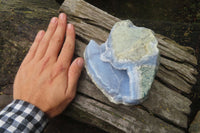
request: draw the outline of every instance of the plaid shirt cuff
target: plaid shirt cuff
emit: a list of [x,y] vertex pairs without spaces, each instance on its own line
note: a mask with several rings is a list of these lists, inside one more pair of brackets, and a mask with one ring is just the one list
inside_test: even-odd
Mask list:
[[47,125],[48,119],[44,113],[45,112],[43,112],[35,106],[27,102],[20,100],[13,100],[12,103],[11,103],[4,108],[0,113],[0,133],[27,133],[31,132],[38,133],[42,132],[45,126]]

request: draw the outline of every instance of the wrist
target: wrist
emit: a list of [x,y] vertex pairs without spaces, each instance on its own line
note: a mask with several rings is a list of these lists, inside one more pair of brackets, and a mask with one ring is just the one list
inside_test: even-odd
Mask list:
[[0,113],[0,119],[2,127],[9,127],[4,130],[12,132],[18,131],[23,132],[42,132],[42,131],[47,124],[48,120],[44,112],[43,113],[40,109],[33,105],[25,101],[19,100],[13,100],[10,104],[5,107]]

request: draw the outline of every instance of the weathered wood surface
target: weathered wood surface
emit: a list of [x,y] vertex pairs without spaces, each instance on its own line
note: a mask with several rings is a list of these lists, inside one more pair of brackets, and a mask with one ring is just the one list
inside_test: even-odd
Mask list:
[[[72,103],[71,108],[74,110],[78,110],[76,115],[69,111],[65,114],[77,119],[100,127],[109,132],[165,132],[182,132],[187,128],[188,116],[190,112],[190,106],[191,102],[188,98],[184,96],[190,93],[193,86],[196,82],[195,74],[197,76],[197,71],[195,68],[197,61],[191,52],[191,48],[183,47],[168,38],[158,34],[155,34],[159,42],[159,46],[161,57],[159,70],[150,92],[149,97],[145,102],[138,106],[134,106],[130,107],[122,105],[117,105],[110,103],[107,99],[96,87],[92,82],[84,70],[81,77],[78,88],[78,94],[76,100]],[[92,39],[96,41],[100,44],[106,40],[111,29],[115,22],[120,21],[120,19],[110,15],[95,7],[81,0],[65,0],[60,9],[60,11],[67,13],[69,22],[74,24],[76,28],[77,39],[76,42],[76,49],[75,54],[78,56],[82,56],[87,43]],[[104,123],[110,126],[104,126]],[[92,119],[95,119],[93,123]],[[87,117],[83,116],[87,115]]]
[[[110,103],[107,99],[96,87],[92,82],[84,70],[81,76],[78,88],[78,93],[76,99],[66,111],[65,114],[80,121],[95,125],[109,132],[160,132],[183,132],[187,127],[187,122],[191,101],[186,97],[181,94],[190,94],[191,88],[196,81],[194,75],[198,74],[194,66],[197,64],[196,59],[193,55],[189,53],[192,49],[182,47],[171,40],[163,36],[156,34],[157,38],[159,41],[159,48],[161,51],[161,66],[151,90],[149,97],[143,104],[136,106],[129,106],[117,105]],[[1,15],[0,24],[0,88],[0,109],[12,100],[12,85],[15,74],[22,60],[33,40],[36,33],[39,29],[45,29],[51,17],[58,15],[58,11],[54,9],[56,7],[50,6],[53,4],[46,5],[52,1],[50,0],[41,1],[39,0],[32,1],[24,0],[8,0],[4,1],[1,1],[0,10]],[[89,40],[93,39],[100,43],[105,41],[113,24],[120,20],[88,4],[81,0],[67,0],[60,9],[68,14],[68,19],[71,23],[75,24],[77,36],[76,45],[76,56],[82,56],[85,48]],[[36,6],[36,3],[41,3],[45,3],[47,8],[40,6]]]

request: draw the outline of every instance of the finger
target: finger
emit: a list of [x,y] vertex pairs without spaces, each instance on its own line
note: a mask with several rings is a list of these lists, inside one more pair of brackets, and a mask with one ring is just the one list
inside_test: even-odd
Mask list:
[[71,65],[68,72],[68,87],[66,91],[66,95],[67,97],[65,98],[69,98],[69,99],[75,96],[77,84],[79,78],[83,67],[83,58],[79,57],[80,58],[75,59]]
[[26,56],[23,62],[24,63],[26,64],[27,63],[32,59],[34,58],[36,52],[40,42],[44,36],[45,32],[44,30],[40,30],[37,34],[33,43]]
[[60,54],[58,58],[58,62],[59,64],[63,64],[68,69],[71,63],[72,58],[74,53],[75,43],[75,33],[74,26],[72,24],[68,24],[67,27],[66,39],[63,46]]
[[40,60],[44,55],[46,52],[46,50],[49,44],[49,42],[52,37],[52,36],[54,33],[57,27],[57,18],[55,17],[54,16],[51,20],[47,30],[46,33],[43,38],[40,42],[38,48],[38,49],[35,55],[36,60]]
[[50,41],[49,46],[46,53],[47,56],[50,56],[56,59],[57,60],[58,55],[63,44],[64,39],[66,31],[67,17],[64,13],[61,13],[59,16],[58,25],[56,30]]

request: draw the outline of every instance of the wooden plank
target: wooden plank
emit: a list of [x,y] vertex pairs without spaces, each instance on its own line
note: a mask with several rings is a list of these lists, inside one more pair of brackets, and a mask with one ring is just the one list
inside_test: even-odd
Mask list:
[[[107,127],[101,127],[101,126],[105,124],[96,125],[102,128],[109,132],[122,132],[130,133],[134,131],[134,133],[139,133],[150,132],[154,133],[161,132],[171,132],[178,133],[185,132],[172,126],[150,115],[146,112],[138,108],[136,108],[132,109],[130,113],[125,113],[117,108],[114,108],[107,105],[86,97],[82,96],[78,94],[76,98],[72,104],[74,111],[78,109],[84,112],[84,115],[87,114],[95,119],[95,121],[100,121],[110,125]],[[70,116],[74,114],[73,112],[67,111],[66,110],[65,114]],[[82,116],[78,111],[76,115],[80,119]],[[83,116],[86,119],[85,121],[88,121],[88,119],[91,119],[91,117],[88,118],[88,115],[85,117]],[[133,115],[138,117],[135,117],[129,114],[135,114]],[[111,130],[110,131],[110,126],[113,126]],[[115,126],[114,131],[113,131],[113,127]],[[126,109],[125,112],[127,112]],[[94,115],[97,114],[99,115]],[[117,128],[118,130],[115,129]]]
[[[164,58],[161,57],[160,59],[160,63],[168,69],[168,71],[171,71],[177,74],[181,77],[186,81],[189,83],[194,84],[195,84],[197,80],[196,79],[194,76],[195,75],[199,74],[198,73],[196,69],[192,67],[187,66],[187,65],[172,61],[168,59]],[[183,69],[180,69],[181,68]]]
[[[69,17],[69,21],[79,27],[76,29],[79,30],[79,28],[84,29],[83,32],[77,33],[84,37],[89,38],[89,40],[94,39],[95,41],[96,37],[99,40],[105,41],[108,37],[104,38],[103,39],[102,34],[96,34],[99,33],[98,29],[101,29],[106,31],[110,31],[110,30],[114,24],[118,21],[120,21],[121,20],[97,8],[82,0],[74,0],[76,1],[70,0],[65,0],[61,6],[59,10],[67,13]],[[173,58],[183,62],[185,61],[189,63],[190,64],[197,65],[197,59],[192,55],[182,49],[178,47],[177,47],[175,43],[166,37],[158,34],[156,34],[156,36],[160,44],[166,47],[172,51],[167,51],[174,55],[170,58],[174,59]],[[85,32],[87,32],[88,29],[91,34],[92,35],[87,36],[83,36]],[[107,34],[103,35],[104,36],[108,36],[108,32]],[[89,26],[87,30],[86,28],[83,27],[86,27]],[[97,36],[94,38],[90,38],[94,36]],[[78,25],[82,24],[81,27]],[[90,27],[92,25],[95,27]],[[88,24],[87,26],[84,24]],[[91,32],[92,29],[93,32]]]
[[[141,104],[144,108],[142,109],[145,110],[145,109],[155,115],[160,119],[167,121],[176,125],[180,127],[187,128],[187,116],[190,112],[190,107],[191,101],[187,98],[180,94],[179,92],[190,93],[190,89],[196,82],[195,74],[197,76],[197,72],[194,67],[197,63],[196,57],[187,52],[187,48],[180,47],[173,41],[161,35],[155,34],[159,42],[159,47],[161,55],[161,65],[160,69],[157,75],[159,77],[157,78],[163,82],[155,81],[150,92],[148,100]],[[74,24],[76,28],[77,39],[76,42],[76,48],[75,55],[83,57],[83,53],[86,46],[89,40],[93,39],[100,44],[106,40],[108,36],[110,30],[115,22],[120,21],[120,19],[112,16],[81,0],[65,0],[60,9],[62,11],[67,13],[69,22]],[[84,70],[79,85],[78,92],[87,96],[88,96],[114,108],[116,106],[109,102],[105,96],[101,93],[92,82]],[[118,107],[123,108],[129,112],[131,108],[123,106]],[[171,88],[179,91],[175,91],[168,88]]]
[[[116,22],[121,20],[117,18],[108,14],[101,10],[81,0],[79,1],[66,0],[62,5],[59,11],[63,11],[67,13],[69,22],[74,24],[76,28],[76,33],[79,38],[80,39],[84,40],[85,43],[87,43],[92,39],[96,41],[100,44],[104,42],[107,38],[110,30],[114,24]],[[197,65],[197,61],[195,56],[192,55],[186,51],[182,48],[177,47],[177,45],[174,41],[170,41],[168,38],[158,34],[156,34],[156,36],[159,42],[159,47],[161,55],[161,59],[164,55],[164,57],[170,58],[175,65],[172,65],[161,62],[162,65],[177,71],[172,73],[178,73],[181,75],[187,75],[180,77],[185,79],[192,85],[182,86],[182,87],[171,84],[173,82],[168,81],[169,86],[171,86],[175,87],[181,91],[185,93],[190,93],[191,91],[190,90],[192,86],[196,83],[195,76],[197,72],[193,66],[193,65]],[[182,67],[186,69],[187,65],[190,70],[194,69],[193,70],[195,71],[185,71],[181,71]],[[170,76],[170,71],[166,71],[167,74],[168,72]],[[177,63],[175,62],[178,62],[182,64],[180,65]],[[189,86],[189,88],[185,88],[188,87]],[[165,80],[167,79],[162,79]],[[181,81],[180,84],[182,83]]]
[[[174,80],[167,78],[163,77],[163,75],[161,74],[158,75],[161,80],[166,81],[169,86],[171,86],[175,87],[181,91],[185,93],[190,93],[191,91],[192,85],[196,83],[196,80],[195,75],[197,75],[197,73],[196,69],[192,66],[186,66],[188,65],[178,63],[174,61],[170,61],[167,65],[167,62],[163,62],[167,60],[167,59],[163,57],[161,57],[161,65],[171,69],[172,71],[173,69],[173,73],[177,73],[181,75],[181,76],[178,75],[174,75],[176,76],[174,78],[178,77],[178,79],[174,81],[176,81],[180,83],[178,84],[174,83],[176,82],[170,82]],[[88,43],[89,39],[88,41],[89,38],[93,38],[98,42],[103,42],[103,40],[101,40],[100,36],[97,39],[97,35],[104,35],[102,38],[105,38],[105,34],[107,36],[108,36],[108,32],[106,32],[100,33],[102,32],[95,27],[91,27],[87,25],[90,25],[85,23],[84,25],[82,24],[81,23],[82,29],[84,26],[86,30],[87,29],[88,30],[83,33],[85,34],[80,33],[79,29],[77,27],[76,33],[81,36],[85,36],[87,33],[87,36],[90,35],[90,37],[83,38],[87,40]],[[169,70],[161,69],[166,71],[163,71],[168,74],[166,75],[171,75],[171,71]],[[183,70],[182,68],[188,69],[188,71],[181,71]],[[89,32],[89,28],[88,27],[92,28],[91,30],[92,32]],[[70,23],[74,23],[75,25],[79,25],[76,23],[72,22]],[[188,77],[186,76],[182,76],[182,75],[188,75]],[[187,79],[188,83],[184,80]],[[84,51],[84,49],[80,49],[83,51]],[[96,34],[94,32],[97,31]],[[91,36],[95,35],[94,36],[94,37]],[[87,43],[82,43],[85,44]],[[90,34],[91,33],[93,34]],[[162,52],[162,49],[161,50]],[[192,71],[189,71],[190,70]]]
[[[152,86],[152,91],[150,91],[150,93],[152,96],[152,97],[156,94],[157,94],[161,97],[163,97],[164,98],[159,100],[164,100],[164,102],[159,102],[162,104],[154,105],[151,106],[157,106],[161,105],[161,107],[166,107],[164,108],[168,111],[169,108],[167,107],[173,106],[170,108],[174,108],[178,110],[179,112],[180,113],[188,115],[190,114],[190,106],[192,102],[186,97],[170,89],[169,89],[161,83],[159,81],[155,80]],[[158,99],[153,100],[152,101],[152,102],[150,102],[151,100],[150,97],[146,102],[153,103],[154,103],[153,101],[155,101]],[[143,103],[145,104],[147,103]]]
[[168,88],[172,88],[180,90],[182,92],[189,94],[191,91],[192,85],[188,84],[183,78],[179,77],[176,73],[169,71],[165,68],[162,65],[162,63],[159,67],[159,69],[156,75],[158,78],[166,84]]
[[[159,82],[158,81],[154,81],[152,88],[155,88],[152,92],[156,94],[160,94],[162,98],[167,98],[163,100],[165,100],[174,107],[172,108],[178,108],[176,109],[186,114],[188,114],[190,113],[190,109],[191,101],[187,98],[182,95],[177,93],[172,90],[169,89],[165,86]],[[83,57],[83,53],[86,46],[84,43],[78,40],[76,40],[76,55],[82,57]],[[91,81],[89,77],[86,73],[85,69],[82,74],[82,76],[83,82],[85,81],[83,80]],[[99,94],[98,90],[94,91],[97,93],[93,94],[86,94],[89,95],[97,95],[98,92]],[[92,90],[87,90],[85,94]],[[93,85],[90,87],[93,88]],[[82,85],[86,84],[86,83],[83,83],[84,84]],[[84,86],[81,87],[84,88]]]
[[[185,128],[187,128],[187,115],[185,115],[190,113],[190,107],[191,101],[185,97],[178,93],[174,91],[167,88],[163,85],[157,81],[155,81],[151,89],[148,99],[141,104],[143,106],[150,112],[155,115],[168,121],[175,124],[176,125]],[[126,108],[127,112],[131,110],[132,109],[128,107],[123,105],[118,106],[108,101],[108,100],[100,91],[94,84],[87,80],[89,78],[84,69],[79,83],[78,92],[79,92],[92,98],[102,102],[113,107],[122,108]],[[135,117],[137,116],[132,116]]]
[[98,127],[110,133],[125,133],[121,130],[120,130],[117,128],[111,125],[103,120],[97,118],[92,114],[89,113],[85,111],[83,111],[83,109],[78,107],[78,105],[74,104],[74,101],[72,104],[68,106],[68,110],[66,110],[64,111],[64,115],[65,115],[74,119],[81,122]]
[[[143,103],[142,105],[154,114],[156,114],[163,118],[164,118],[178,125],[182,125],[182,127],[187,127],[187,118],[186,114],[188,115],[190,112],[190,108],[191,102],[189,99],[174,91],[169,89],[158,81],[155,81],[152,86],[148,100]],[[105,101],[105,98],[99,94],[98,95],[99,92],[97,88],[93,85],[91,85],[90,79],[86,73],[86,72],[84,69],[82,76],[81,84],[83,89],[78,89],[78,91],[83,93],[96,99],[96,96],[98,96],[97,99],[101,101]],[[82,56],[83,52],[82,49],[86,48],[85,47],[80,41],[77,41],[76,45],[78,54],[76,55]],[[87,85],[87,87],[83,86],[86,85]],[[109,101],[105,102],[108,103],[108,102]],[[90,82],[86,82],[89,81],[90,81]]]
[[180,46],[177,46],[178,44],[170,39],[164,36],[157,34],[156,33],[156,37],[160,45],[158,46],[161,50],[161,56],[162,54],[165,55],[167,57],[168,57],[174,60],[179,62],[186,63],[196,66],[197,65],[197,61],[196,57],[183,49],[180,48]]
[[[190,109],[191,101],[185,97],[167,88],[163,85],[157,81],[155,80],[154,84],[153,85],[149,94],[149,98],[145,101],[142,104],[142,105],[155,115],[157,115],[161,118],[165,120],[169,121],[175,124],[184,128],[186,128],[188,127],[187,123],[189,112],[190,114]],[[187,102],[186,103],[186,104],[183,103]],[[182,98],[184,99],[181,99]]]
[[[199,74],[198,73],[197,71],[194,67],[185,65],[185,64],[178,63],[165,58],[166,57],[161,57],[160,60],[161,66],[160,64],[159,70],[156,76],[161,80],[167,84],[169,86],[167,87],[175,88],[181,91],[182,92],[189,94],[191,91],[192,86],[196,83],[196,80],[195,75]],[[76,45],[77,48],[75,52],[76,55],[83,57],[83,55],[86,45],[87,44],[80,41],[78,39]],[[186,75],[188,76],[185,76]]]

